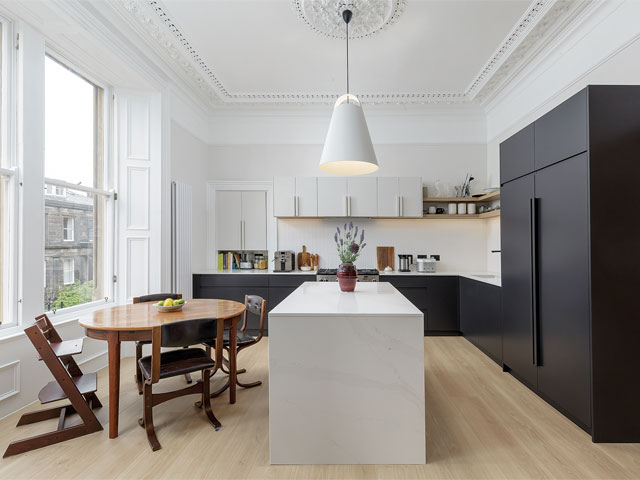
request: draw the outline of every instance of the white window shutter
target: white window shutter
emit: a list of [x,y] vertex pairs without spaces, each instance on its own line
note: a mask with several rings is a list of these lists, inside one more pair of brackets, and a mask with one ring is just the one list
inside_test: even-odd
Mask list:
[[116,286],[119,301],[129,301],[132,297],[161,291],[162,263],[161,247],[162,243],[162,206],[161,109],[161,97],[159,93],[141,92],[118,90],[115,95],[118,167],[118,199],[116,203],[119,229],[118,250],[118,282]]

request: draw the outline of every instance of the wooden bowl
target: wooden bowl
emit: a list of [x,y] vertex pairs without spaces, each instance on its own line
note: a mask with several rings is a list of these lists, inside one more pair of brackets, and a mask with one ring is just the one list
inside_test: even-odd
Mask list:
[[172,312],[181,311],[182,309],[186,304],[186,302],[184,303],[179,305],[165,306],[160,306],[156,304],[155,307],[156,307],[158,311],[166,313],[168,312]]

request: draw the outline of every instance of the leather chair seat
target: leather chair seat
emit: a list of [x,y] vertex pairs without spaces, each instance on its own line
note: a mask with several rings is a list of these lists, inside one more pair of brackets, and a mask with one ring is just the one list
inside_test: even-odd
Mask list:
[[[214,360],[209,357],[203,349],[199,348],[188,348],[168,351],[161,354],[160,379],[181,375],[206,369],[212,369],[215,365]],[[142,357],[138,362],[142,373],[145,379],[151,379],[151,356]]]
[[[237,336],[237,346],[247,345],[256,341],[256,337],[253,336],[239,330],[238,329]],[[225,330],[223,334],[223,346],[228,347],[230,343],[229,338],[229,331]],[[205,344],[215,349],[215,340],[208,341],[210,342],[205,342]]]

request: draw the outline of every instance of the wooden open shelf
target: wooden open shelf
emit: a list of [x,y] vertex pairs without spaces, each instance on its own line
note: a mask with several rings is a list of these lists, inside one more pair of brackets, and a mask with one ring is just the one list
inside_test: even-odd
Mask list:
[[498,189],[478,197],[424,197],[422,202],[431,203],[453,203],[460,202],[458,203],[481,202],[489,202],[501,199],[500,198],[500,190]]

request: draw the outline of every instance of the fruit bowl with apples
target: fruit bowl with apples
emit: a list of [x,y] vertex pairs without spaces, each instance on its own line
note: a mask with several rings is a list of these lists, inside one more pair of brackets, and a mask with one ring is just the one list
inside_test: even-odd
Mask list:
[[182,310],[182,309],[186,303],[184,299],[175,299],[167,298],[166,300],[156,303],[155,306],[159,312],[173,312]]

